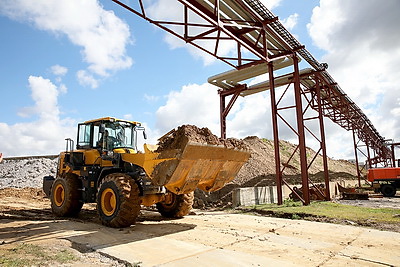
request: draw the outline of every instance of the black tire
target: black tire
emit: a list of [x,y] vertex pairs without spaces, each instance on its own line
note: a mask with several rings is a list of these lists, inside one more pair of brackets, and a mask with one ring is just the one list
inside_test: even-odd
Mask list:
[[170,218],[181,218],[189,214],[190,210],[192,209],[194,197],[194,192],[190,192],[192,193],[178,195],[171,192],[168,192],[165,201],[157,203],[156,206],[158,211],[159,211],[162,216]]
[[81,199],[81,182],[76,175],[72,174],[68,174],[62,178],[57,178],[54,182],[51,189],[51,196],[50,194],[52,212],[57,216],[65,217],[68,216],[76,216],[80,211],[83,205],[83,201]]
[[100,185],[97,197],[97,210],[102,224],[111,227],[118,228],[127,227],[135,223],[140,211],[140,191],[138,186],[130,176],[122,173],[114,173],[106,176]]
[[382,194],[383,194],[383,196],[387,197],[391,197],[395,196],[396,192],[396,187],[394,185],[390,184],[383,184],[380,189]]

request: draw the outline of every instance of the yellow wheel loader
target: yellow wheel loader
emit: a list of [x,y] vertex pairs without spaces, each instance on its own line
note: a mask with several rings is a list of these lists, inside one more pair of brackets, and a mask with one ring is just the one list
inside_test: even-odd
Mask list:
[[183,144],[177,149],[161,149],[156,146],[144,145],[144,152],[139,152],[137,148],[137,141],[140,131],[146,139],[144,128],[140,123],[108,117],[87,121],[78,125],[77,145],[75,150],[73,140],[67,139],[66,151],[60,153],[56,177],[48,176],[44,177],[43,188],[46,194],[51,200],[51,207],[54,214],[58,216],[76,216],[80,211],[84,203],[97,203],[97,210],[102,224],[112,227],[126,227],[134,224],[140,212],[141,206],[155,205],[162,216],[179,218],[187,215],[192,207],[195,189],[199,188],[208,192],[218,190],[233,179],[242,166],[248,159],[250,155],[247,151],[231,149],[225,147],[192,142],[187,139],[177,140]]

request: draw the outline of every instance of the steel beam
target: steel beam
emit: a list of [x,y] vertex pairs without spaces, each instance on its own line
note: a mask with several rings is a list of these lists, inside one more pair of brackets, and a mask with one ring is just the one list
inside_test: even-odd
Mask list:
[[301,96],[301,91],[299,73],[298,59],[295,54],[293,57],[294,65],[293,63],[294,69],[294,91],[296,107],[297,129],[298,139],[299,143],[300,157],[301,173],[303,194],[304,204],[308,205],[310,204],[309,183],[307,163],[307,159],[305,139],[304,122],[302,103]]
[[355,161],[357,174],[358,180],[358,184],[360,188],[361,186],[361,173],[359,165],[358,152],[356,137],[356,135],[355,130],[352,130],[353,142],[355,154]]
[[273,65],[272,61],[268,63],[269,83],[270,90],[271,106],[272,123],[273,129],[274,147],[275,163],[276,181],[277,189],[278,205],[283,205],[282,182],[281,161],[280,156],[279,139],[278,120],[277,113],[278,115],[277,109],[274,80]]
[[[220,96],[220,114],[221,134],[221,138],[226,138],[226,118],[237,99],[241,92],[247,89],[247,85],[239,85],[241,86],[236,86],[235,88],[228,90],[219,90],[218,92]],[[226,104],[226,97],[228,96],[232,96],[228,104],[227,106]]]
[[325,200],[329,201],[330,200],[329,173],[327,157],[326,145],[325,136],[325,130],[323,116],[322,107],[321,96],[321,92],[320,81],[318,77],[315,77],[316,91],[316,97],[317,105],[318,117],[320,129],[320,137],[321,135],[320,145],[322,152],[323,167],[324,171],[325,191]]

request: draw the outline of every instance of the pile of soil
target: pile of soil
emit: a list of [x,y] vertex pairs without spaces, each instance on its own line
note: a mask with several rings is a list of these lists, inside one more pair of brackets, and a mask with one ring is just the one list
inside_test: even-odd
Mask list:
[[224,139],[219,138],[215,135],[207,128],[200,128],[196,126],[192,125],[184,125],[172,130],[163,136],[159,139],[157,152],[164,151],[170,149],[181,149],[185,147],[188,142],[192,142],[200,144],[207,144],[212,145],[223,146],[227,148],[245,150],[249,149],[245,142],[239,139],[232,138]]
[[[241,169],[233,182],[243,187],[262,186],[266,186],[275,185],[275,166],[274,145],[272,140],[265,139],[261,139],[255,136],[244,138],[244,143],[250,148],[251,156],[249,160]],[[300,174],[301,170],[299,158],[299,149],[296,150],[297,146],[281,139],[280,144],[281,168],[285,168],[283,172],[286,181],[290,184],[297,184],[301,183],[301,179]],[[349,161],[343,160],[334,160],[328,157],[327,159],[331,178],[352,178],[357,176],[355,165]],[[308,163],[309,165],[312,159],[315,158],[309,169],[310,178],[315,182],[324,182],[323,169],[323,160],[321,155],[315,156],[315,151],[310,148],[306,148]],[[295,155],[289,160],[296,149]]]
[[[212,193],[207,193],[200,190],[195,190],[195,208],[218,207],[229,207],[232,203],[232,191],[237,188],[263,186],[272,186],[276,185],[274,145],[273,140],[261,139],[255,136],[251,136],[241,140],[250,151],[251,156],[247,163],[245,163],[237,175],[235,179],[220,190]],[[281,166],[284,170],[283,174],[285,181],[292,185],[297,184],[301,184],[301,171],[297,146],[286,141],[280,139],[280,145]],[[331,181],[343,179],[356,179],[357,175],[355,165],[349,161],[343,160],[336,160],[328,158],[329,173]],[[310,179],[315,183],[320,183],[324,182],[323,164],[322,155],[317,155],[313,163],[309,169]],[[307,148],[307,157],[310,162],[314,157],[316,152],[310,148]],[[294,151],[297,151],[290,161],[289,161]]]

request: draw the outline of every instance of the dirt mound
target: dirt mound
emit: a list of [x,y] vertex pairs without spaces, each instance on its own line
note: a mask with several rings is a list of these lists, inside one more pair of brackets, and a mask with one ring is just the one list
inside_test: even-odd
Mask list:
[[188,142],[192,142],[201,144],[205,144],[222,146],[235,149],[247,150],[248,146],[241,140],[233,138],[225,139],[219,138],[215,135],[207,128],[200,128],[196,126],[192,125],[184,125],[172,130],[160,138],[159,140],[157,152],[159,152],[170,149],[183,149]]
[[[217,192],[207,193],[198,190],[194,193],[196,197],[195,208],[229,206],[232,199],[232,191],[236,188],[242,187],[269,186],[276,185],[274,145],[272,140],[265,139],[261,139],[255,136],[251,136],[241,140],[250,151],[251,156],[247,163],[245,163],[233,181]],[[297,146],[281,139],[280,144],[279,143],[282,168],[284,167],[284,180],[290,184],[301,184],[299,153]],[[332,181],[342,179],[355,179],[357,175],[356,168],[354,164],[344,160],[335,160],[328,158],[328,165],[330,178]],[[315,156],[315,160],[309,169],[310,179],[315,183],[319,183],[324,182],[323,163],[322,156],[317,154],[312,148],[307,148],[307,158],[310,162]],[[296,151],[294,157],[289,161],[294,151]]]
[[[257,137],[253,136],[252,137],[248,137],[243,140],[249,148],[251,153],[251,156],[247,163],[245,163],[234,180],[233,182],[239,185],[244,185],[256,177],[260,177],[275,173],[274,147],[272,142],[262,140]],[[248,186],[253,186],[252,184]]]

